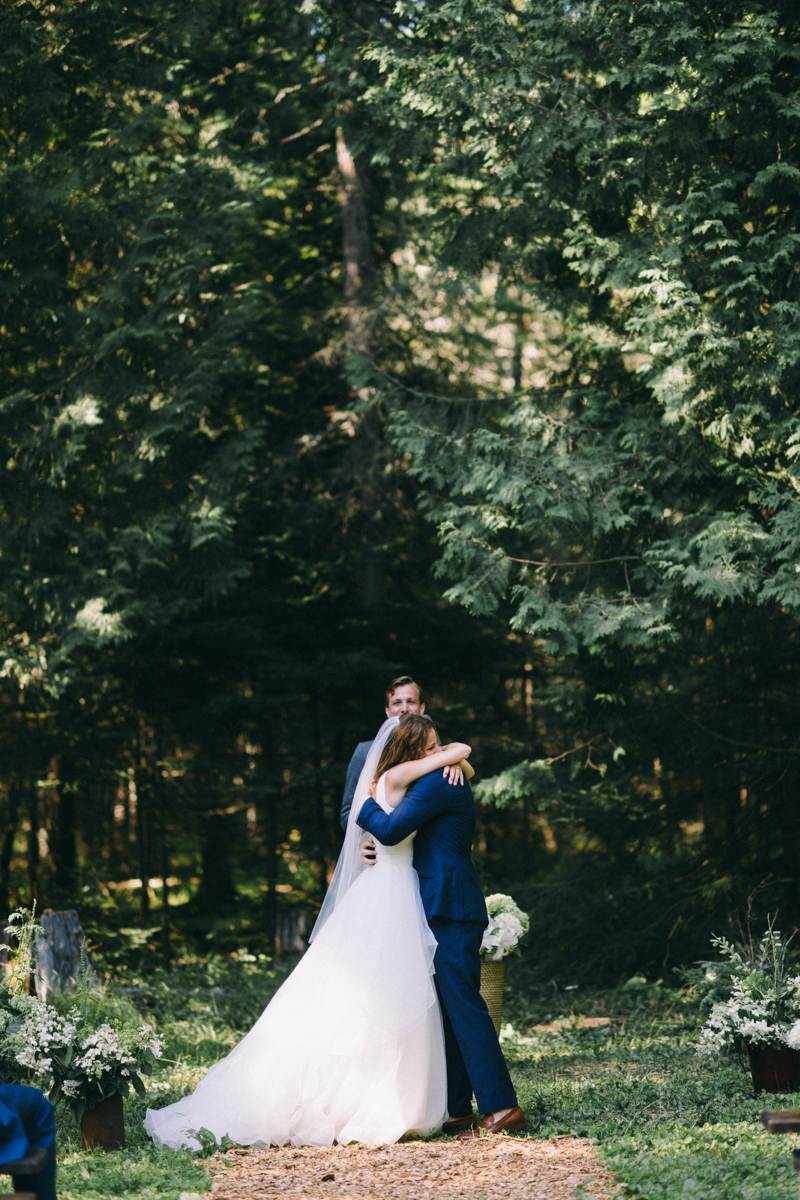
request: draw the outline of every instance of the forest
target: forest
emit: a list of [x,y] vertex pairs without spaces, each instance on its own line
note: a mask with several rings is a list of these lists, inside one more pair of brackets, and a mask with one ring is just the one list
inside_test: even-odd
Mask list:
[[45,0],[1,0],[0,14],[0,908],[75,909],[104,961],[167,967],[183,949],[275,954],[318,909],[341,844],[338,811],[351,752],[382,723],[385,684],[402,673],[417,679],[443,738],[470,741],[480,822],[473,856],[486,891],[509,891],[531,916],[525,968],[541,983],[615,985],[638,973],[654,981],[705,955],[712,932],[735,936],[747,908],[800,925],[799,687],[800,545],[800,11],[787,0],[594,0],[577,7],[547,0]]

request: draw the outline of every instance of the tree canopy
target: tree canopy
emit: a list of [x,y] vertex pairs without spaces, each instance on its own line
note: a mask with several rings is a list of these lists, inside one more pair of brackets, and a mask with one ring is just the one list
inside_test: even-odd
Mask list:
[[438,225],[441,267],[463,278],[491,267],[510,306],[520,293],[556,316],[561,328],[553,368],[541,383],[492,397],[466,377],[443,382],[438,391],[477,401],[466,406],[399,404],[394,433],[430,491],[455,597],[477,612],[494,610],[500,596],[511,594],[515,626],[566,652],[599,642],[634,646],[676,635],[675,615],[683,595],[721,603],[745,600],[797,610],[797,322],[797,19],[793,6],[599,3],[572,7],[533,2],[403,6],[410,22],[405,40],[368,50],[384,74],[371,94],[383,117],[409,133],[429,185],[434,179],[447,199],[431,219]]
[[753,887],[800,919],[797,760],[798,466],[797,352],[798,18],[790,5],[596,2],[577,8],[542,0],[427,2],[204,0],[188,5],[2,3],[0,379],[0,622],[3,632],[0,893],[4,902],[79,903],[101,937],[122,924],[164,934],[273,945],[276,923],[290,911],[314,911],[338,849],[338,803],[350,752],[380,724],[384,683],[407,670],[430,688],[429,708],[447,735],[474,739],[480,818],[476,858],[486,886],[511,888],[533,913],[538,968],[557,977],[580,941],[585,972],[658,971],[701,950],[711,924],[733,921]]

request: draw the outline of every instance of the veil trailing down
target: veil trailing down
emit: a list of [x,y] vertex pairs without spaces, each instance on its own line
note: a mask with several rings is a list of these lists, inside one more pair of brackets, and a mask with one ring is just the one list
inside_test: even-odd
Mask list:
[[[213,1066],[192,1094],[165,1108],[146,1112],[145,1129],[158,1145],[200,1147],[193,1131],[208,1129],[219,1141],[226,1134],[236,1143],[262,1145],[330,1145],[336,1142],[392,1143],[409,1131],[425,1135],[440,1127],[446,1116],[446,1075],[441,1015],[433,981],[433,959],[437,944],[425,920],[413,865],[413,835],[395,847],[378,846],[376,866],[365,868],[358,854],[364,836],[357,822],[384,747],[400,723],[393,717],[381,727],[358,780],[342,850],[312,935],[309,949],[249,1032],[225,1059]],[[377,787],[377,802],[387,810],[382,779]]]

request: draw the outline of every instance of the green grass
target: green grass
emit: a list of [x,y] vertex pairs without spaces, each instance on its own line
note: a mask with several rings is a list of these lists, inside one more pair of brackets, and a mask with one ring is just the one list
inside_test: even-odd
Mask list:
[[[683,1010],[686,996],[660,988],[645,988],[585,997],[575,1008],[579,1011],[618,1015],[610,1027],[565,1030],[557,1034],[523,1032],[504,1046],[521,1100],[529,1116],[528,1136],[540,1138],[567,1133],[593,1138],[604,1161],[634,1197],[652,1200],[798,1200],[798,1184],[790,1153],[797,1139],[767,1134],[757,1119],[760,1109],[800,1105],[800,1096],[755,1096],[747,1067],[740,1057],[703,1058],[696,1054],[697,1034],[695,1013]],[[558,1015],[559,1001],[551,992],[549,1017]]]
[[58,1160],[58,1194],[61,1200],[97,1200],[101,1197],[130,1197],[139,1200],[193,1200],[211,1187],[201,1159],[188,1152],[156,1150],[143,1128],[144,1109],[169,1104],[190,1090],[213,1063],[225,1056],[252,1024],[289,971],[293,963],[272,963],[267,958],[241,954],[207,959],[188,954],[170,973],[156,972],[145,978],[125,979],[125,990],[109,990],[108,1007],[122,1010],[133,1002],[142,1014],[154,1021],[165,1040],[164,1059],[147,1081],[148,1101],[132,1096],[125,1100],[126,1150],[106,1154],[81,1151],[79,1129],[64,1103],[57,1106]]
[[[746,1065],[737,1057],[711,1059],[697,1056],[697,1013],[686,993],[639,981],[611,992],[560,991],[553,986],[543,986],[511,968],[506,1012],[517,1032],[503,1044],[530,1125],[526,1136],[538,1138],[571,1133],[595,1139],[600,1155],[633,1197],[653,1200],[798,1200],[798,1182],[790,1158],[796,1138],[767,1135],[757,1120],[760,1108],[800,1106],[800,1097],[755,1097]],[[158,1107],[183,1095],[239,1040],[281,982],[290,967],[242,954],[205,960],[189,956],[170,973],[125,981],[139,990],[122,993],[155,1020],[166,1042],[165,1061],[148,1081],[150,1106]],[[146,1200],[190,1200],[210,1189],[202,1160],[188,1152],[156,1151],[141,1128],[146,1103],[133,1096],[126,1101],[127,1150],[107,1155],[80,1152],[78,1131],[64,1106],[59,1106],[59,1194],[62,1200],[128,1197]],[[570,1015],[608,1015],[613,1023],[597,1029],[561,1027],[558,1033],[537,1033],[532,1026]]]
[[[135,1096],[125,1101],[125,1115],[127,1150],[110,1153],[81,1151],[78,1127],[66,1106],[62,1104],[57,1107],[58,1163],[57,1189],[60,1200],[68,1200],[73,1196],[82,1200],[98,1200],[102,1197],[136,1197],[142,1200],[187,1200],[208,1191],[210,1184],[202,1163],[188,1151],[176,1152],[157,1150],[145,1134],[142,1124],[146,1104]],[[173,1098],[177,1098],[181,1091],[176,1090]]]

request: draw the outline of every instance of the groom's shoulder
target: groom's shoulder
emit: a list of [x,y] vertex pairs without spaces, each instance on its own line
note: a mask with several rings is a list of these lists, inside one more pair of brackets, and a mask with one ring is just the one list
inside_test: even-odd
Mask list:
[[419,778],[409,790],[409,794],[413,791],[414,795],[419,798],[445,797],[453,801],[470,795],[468,784],[460,785],[451,785],[440,770],[435,770]]

